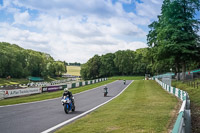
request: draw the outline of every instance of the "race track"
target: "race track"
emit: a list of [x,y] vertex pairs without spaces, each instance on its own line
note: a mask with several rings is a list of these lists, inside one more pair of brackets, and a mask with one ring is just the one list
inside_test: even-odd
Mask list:
[[76,112],[70,112],[69,114],[65,114],[64,110],[59,98],[51,100],[33,103],[10,106],[0,107],[0,132],[5,133],[38,133],[42,132],[63,122],[81,114],[107,101],[112,98],[118,94],[131,83],[131,81],[127,81],[125,86],[122,80],[120,81],[116,81],[107,85],[108,89],[108,96],[106,97],[103,96],[103,88],[102,86],[82,93],[76,94],[74,95],[75,99]]

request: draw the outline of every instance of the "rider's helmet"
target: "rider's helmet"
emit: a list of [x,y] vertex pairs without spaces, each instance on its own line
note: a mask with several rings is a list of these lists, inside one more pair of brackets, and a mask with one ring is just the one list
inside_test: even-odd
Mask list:
[[104,85],[104,89],[107,89],[107,85]]
[[64,92],[67,92],[68,90],[68,88],[64,88]]

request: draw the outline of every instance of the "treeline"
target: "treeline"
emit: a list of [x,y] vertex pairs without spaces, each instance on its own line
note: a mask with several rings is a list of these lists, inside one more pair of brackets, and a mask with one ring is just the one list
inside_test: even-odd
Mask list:
[[122,51],[118,51],[114,53],[110,53],[100,56],[96,55],[90,59],[89,59],[87,63],[81,65],[81,75],[83,79],[92,79],[102,77],[108,77],[116,75],[143,75],[146,73],[151,73],[151,59],[149,55],[149,51],[150,52],[148,48],[142,48],[144,49],[139,49],[135,51],[128,50]]
[[75,63],[65,63],[65,65],[70,66],[81,66],[81,63],[73,62]]
[[63,72],[66,72],[66,68],[64,64],[64,62],[58,61],[56,61],[48,54],[27,49],[24,49],[15,44],[12,44],[4,42],[0,42],[0,76],[1,78],[5,78],[9,76],[16,78],[21,78],[29,76],[44,77],[50,76],[53,77],[57,76],[61,76]]
[[[121,51],[121,50],[114,53],[109,53],[101,56],[97,55],[96,55],[87,61],[87,63],[81,65],[81,75],[83,79],[93,79],[101,77],[120,76],[125,76],[123,75],[130,76],[134,75],[137,76],[143,76],[146,74],[155,75],[164,73],[168,72],[172,72],[177,73],[177,67],[173,60],[171,59],[160,60],[160,58],[165,58],[163,57],[159,57],[155,48],[143,48],[139,49],[135,50],[137,51],[125,50]],[[200,68],[200,62],[196,61],[197,60],[193,60],[187,64],[187,68],[188,70],[192,70],[198,68]],[[182,69],[179,65],[179,71],[183,70]]]

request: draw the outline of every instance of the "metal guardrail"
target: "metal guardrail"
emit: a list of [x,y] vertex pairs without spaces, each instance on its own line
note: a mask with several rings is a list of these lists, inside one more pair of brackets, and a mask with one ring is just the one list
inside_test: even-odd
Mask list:
[[190,102],[187,92],[186,94],[186,99],[183,101],[182,106],[179,112],[179,114],[177,118],[176,122],[172,131],[172,133],[190,133],[191,131],[191,115],[190,106]]
[[191,133],[191,116],[190,105],[190,101],[188,93],[184,91],[174,87],[168,85],[162,82],[156,78],[157,79],[155,79],[157,83],[159,83],[162,87],[164,89],[170,93],[174,95],[179,98],[179,99],[183,101],[182,103],[181,110],[180,108],[179,113],[176,121],[173,128],[172,133]]

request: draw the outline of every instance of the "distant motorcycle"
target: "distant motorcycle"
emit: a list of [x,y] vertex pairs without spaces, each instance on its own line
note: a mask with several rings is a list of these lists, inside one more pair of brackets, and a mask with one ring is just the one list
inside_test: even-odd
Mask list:
[[124,80],[124,86],[126,84],[126,80]]
[[64,96],[61,101],[62,105],[64,106],[64,110],[67,115],[70,111],[74,112],[75,111],[75,107],[72,102],[72,101],[68,96]]
[[104,97],[106,97],[108,93],[108,89],[106,85],[104,88]]

